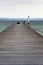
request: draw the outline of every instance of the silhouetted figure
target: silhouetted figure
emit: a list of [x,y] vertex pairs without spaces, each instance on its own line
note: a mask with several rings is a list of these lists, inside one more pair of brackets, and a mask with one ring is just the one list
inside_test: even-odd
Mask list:
[[23,21],[23,24],[25,24],[25,21]]
[[19,20],[17,23],[18,24],[20,24]]

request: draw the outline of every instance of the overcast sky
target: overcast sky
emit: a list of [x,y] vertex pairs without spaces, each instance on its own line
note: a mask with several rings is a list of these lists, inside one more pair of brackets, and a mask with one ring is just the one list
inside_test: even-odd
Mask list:
[[33,18],[34,17],[43,17],[43,0],[0,0],[0,17],[14,17],[12,18],[17,17],[25,17],[29,16]]

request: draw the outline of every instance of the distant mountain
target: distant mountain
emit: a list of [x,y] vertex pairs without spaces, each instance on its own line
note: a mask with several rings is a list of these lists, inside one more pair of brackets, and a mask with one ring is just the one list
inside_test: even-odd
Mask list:
[[[0,21],[16,21],[14,22],[19,21],[28,21],[28,19],[29,18],[0,18]],[[43,18],[30,18],[29,20],[32,21],[43,21]]]
[[30,21],[43,21],[43,18],[31,18]]
[[25,18],[0,18],[0,21],[27,21],[27,19]]

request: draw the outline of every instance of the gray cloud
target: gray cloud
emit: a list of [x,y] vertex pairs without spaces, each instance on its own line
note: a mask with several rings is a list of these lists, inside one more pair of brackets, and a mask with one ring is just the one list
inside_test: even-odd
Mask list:
[[43,4],[43,0],[0,0],[0,5],[9,5],[7,6],[11,5],[9,6],[20,4],[32,4],[30,5],[35,4]]
[[[0,0],[0,17],[25,17],[26,16],[27,17],[28,15],[32,17],[39,17],[39,16],[42,16],[43,17],[43,6],[42,5],[40,6],[40,5],[36,6],[37,4],[43,4],[43,0]],[[25,5],[19,5],[19,4],[25,4]],[[35,5],[34,7],[33,5]],[[27,4],[28,4],[28,5]],[[30,4],[30,5],[29,5]],[[17,5],[17,6],[16,5]],[[19,6],[18,6],[19,5]],[[19,7],[20,6],[20,7]],[[24,15],[23,15],[24,14]]]

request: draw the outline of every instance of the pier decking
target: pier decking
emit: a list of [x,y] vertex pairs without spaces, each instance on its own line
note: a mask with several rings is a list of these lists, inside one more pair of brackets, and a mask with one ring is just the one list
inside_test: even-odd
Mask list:
[[30,28],[27,28],[25,25],[21,24],[17,24],[15,25],[14,25],[9,28],[5,31],[4,30],[1,34],[0,32],[0,65],[43,65],[43,37],[42,37]]

